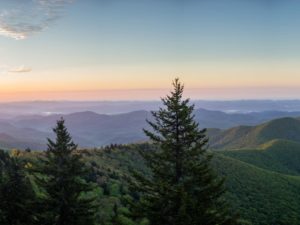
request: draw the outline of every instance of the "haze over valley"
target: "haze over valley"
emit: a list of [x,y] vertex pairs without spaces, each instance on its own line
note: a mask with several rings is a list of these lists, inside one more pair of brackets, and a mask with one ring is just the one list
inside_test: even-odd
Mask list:
[[[66,120],[66,123],[75,141],[81,148],[86,147],[101,147],[112,144],[127,144],[147,141],[147,137],[143,133],[143,128],[149,128],[145,119],[152,120],[151,111],[160,106],[159,102],[133,102],[32,102],[6,103],[0,104],[0,108],[3,108],[4,115],[0,116],[0,146],[3,148],[17,148],[24,149],[29,148],[33,150],[45,150],[47,147],[46,142],[48,137],[52,137],[52,132],[53,124],[62,117]],[[300,118],[300,111],[297,111],[300,101],[252,101],[195,101],[195,107],[202,105],[208,109],[196,108],[194,114],[196,120],[201,128],[207,128],[212,140],[215,140],[216,136],[230,128],[242,126],[255,126],[278,118],[289,117],[297,119]],[[212,148],[218,144],[211,143]],[[280,109],[283,111],[277,111],[273,109]],[[221,109],[219,111],[215,110],[217,108]],[[6,116],[7,112],[11,116]]]

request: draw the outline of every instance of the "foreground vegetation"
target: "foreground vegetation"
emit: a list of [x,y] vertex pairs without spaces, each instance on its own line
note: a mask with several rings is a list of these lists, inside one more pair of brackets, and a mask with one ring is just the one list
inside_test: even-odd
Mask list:
[[[300,177],[281,173],[268,169],[264,169],[258,166],[238,160],[234,157],[224,156],[225,152],[215,153],[212,163],[219,175],[226,177],[225,185],[228,190],[226,197],[243,219],[249,221],[249,224],[258,225],[280,224],[285,225],[287,224],[296,225],[300,223],[300,217],[299,213],[300,207]],[[96,183],[98,187],[94,191],[98,198],[99,207],[96,216],[99,224],[105,224],[109,225],[118,224],[136,224],[128,218],[129,206],[125,200],[136,194],[128,190],[128,181],[130,178],[130,171],[134,170],[143,171],[146,175],[148,172],[143,160],[138,153],[140,151],[148,151],[154,148],[153,145],[146,144],[138,144],[111,146],[100,149],[91,149],[79,151],[90,170],[88,181]],[[16,156],[18,160],[25,162],[35,163],[41,153],[31,152],[17,152],[15,151],[10,153]],[[291,157],[300,157],[300,150]]]

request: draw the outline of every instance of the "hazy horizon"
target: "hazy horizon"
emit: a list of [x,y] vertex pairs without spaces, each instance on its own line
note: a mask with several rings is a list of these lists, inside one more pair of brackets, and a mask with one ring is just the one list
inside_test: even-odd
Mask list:
[[[39,92],[24,92],[4,93],[0,94],[0,102],[41,101],[159,101],[161,97],[165,96],[170,90],[168,87],[163,89],[131,89],[109,90],[64,91],[48,92],[43,91]],[[221,101],[251,100],[300,100],[300,88],[283,88],[277,87],[245,88],[240,87],[236,88],[208,88],[194,89],[186,88],[185,92],[185,96],[194,100]]]
[[[158,99],[144,99],[146,100],[140,99],[115,99],[109,100],[95,99],[82,100],[78,99],[69,100],[71,99],[31,99],[29,100],[12,100],[0,101],[0,104],[21,103],[39,103],[37,102],[46,103],[56,102],[59,103],[68,102],[73,103],[71,102],[77,103],[81,102],[90,103],[98,103],[96,102],[105,103],[131,103],[129,102],[136,103],[141,103],[145,102],[146,103],[157,102],[155,103],[162,102]],[[300,102],[300,98],[285,98],[279,99],[281,98],[275,99],[268,98],[256,99],[252,98],[228,99],[194,99],[188,98],[193,102],[198,102],[196,101],[205,102],[225,102],[223,103],[230,102],[245,102],[249,101],[250,102],[254,101],[261,102],[267,101],[274,102],[297,101]]]

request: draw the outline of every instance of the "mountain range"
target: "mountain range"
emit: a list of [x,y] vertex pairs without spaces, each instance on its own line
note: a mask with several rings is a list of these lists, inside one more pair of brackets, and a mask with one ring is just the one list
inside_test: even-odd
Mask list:
[[[151,120],[152,117],[150,112],[141,110],[128,113],[110,115],[106,114],[100,114],[89,111],[66,114],[40,115],[22,115],[11,118],[0,119],[0,147],[5,148],[17,148],[24,149],[28,147],[35,150],[45,150],[47,138],[53,138],[52,129],[55,125],[56,121],[62,117],[66,120],[66,124],[75,141],[81,147],[97,147],[112,144],[122,144],[140,142],[148,140],[141,130],[144,128],[149,129],[145,119]],[[195,118],[201,128],[208,128],[208,134],[211,140],[210,144],[212,148],[218,149],[233,148],[256,147],[273,138],[286,138],[293,141],[300,141],[297,136],[300,130],[300,123],[297,117],[300,117],[300,112],[288,112],[272,111],[245,113],[226,113],[219,111],[212,111],[204,109],[197,109],[195,112]],[[289,118],[278,119],[276,118],[289,117]]]
[[[0,102],[0,118],[12,118],[19,115],[41,115],[64,114],[68,114],[85,111],[91,111],[100,114],[113,114],[128,113],[134,111],[142,110],[149,111],[158,109],[161,105],[161,101],[30,101],[26,102]],[[192,101],[196,108],[203,108],[208,110],[225,112],[230,113],[247,113],[252,112],[275,111],[300,111],[300,100],[239,100],[225,101],[219,100],[217,101],[197,100]]]

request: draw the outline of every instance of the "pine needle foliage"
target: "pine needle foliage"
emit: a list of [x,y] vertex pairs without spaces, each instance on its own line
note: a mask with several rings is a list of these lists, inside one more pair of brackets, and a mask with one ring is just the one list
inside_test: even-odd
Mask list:
[[218,177],[211,167],[210,163],[213,155],[207,151],[208,141],[205,129],[200,129],[198,123],[195,122],[193,113],[194,108],[189,99],[183,99],[184,85],[176,78],[173,83],[173,89],[170,95],[162,99],[163,105],[157,112],[151,112],[154,119],[148,122],[152,129],[143,131],[159,150],[141,152],[146,164],[151,172],[151,176],[146,176],[141,173],[134,172],[135,181],[131,183],[132,190],[140,194],[140,199],[136,202],[132,203],[132,215],[135,219],[142,218],[147,218],[150,225],[229,225],[238,224],[236,217],[231,213],[223,196],[225,192],[224,183],[224,179]]
[[53,130],[56,136],[55,140],[48,139],[48,148],[43,159],[41,159],[41,164],[37,178],[37,182],[44,194],[43,195],[41,200],[44,211],[41,218],[42,224],[61,225],[91,225],[95,224],[95,216],[97,208],[96,200],[92,193],[95,186],[86,180],[88,173],[87,167],[82,160],[82,155],[77,150],[77,145],[75,145],[65,125],[63,117],[61,120],[57,121],[57,125]]

